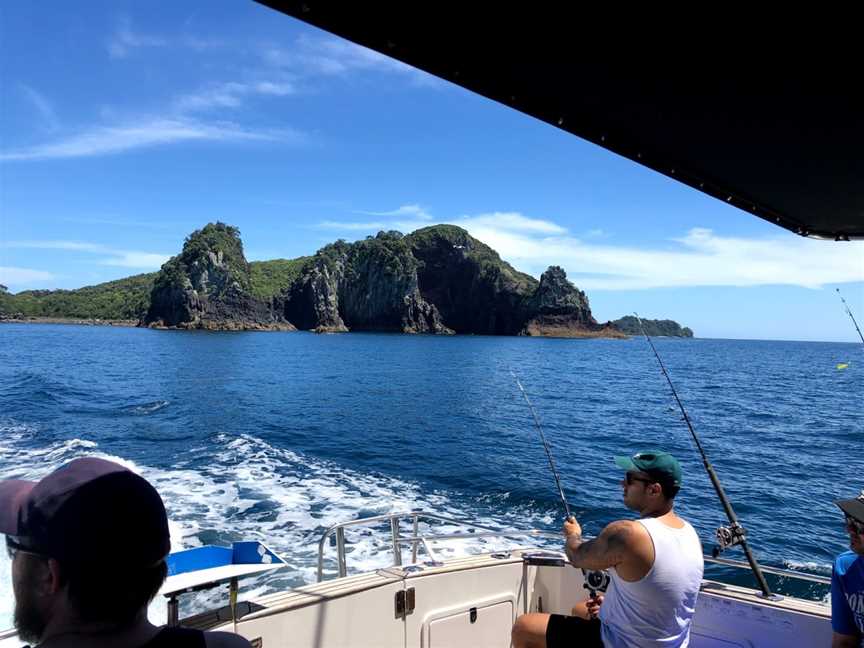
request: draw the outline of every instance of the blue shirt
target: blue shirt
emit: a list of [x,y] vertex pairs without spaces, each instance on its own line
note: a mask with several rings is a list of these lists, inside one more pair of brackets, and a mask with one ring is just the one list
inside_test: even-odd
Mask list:
[[847,551],[837,557],[833,565],[831,590],[832,608],[832,627],[834,631],[840,634],[864,637],[864,556],[860,556],[851,551]]

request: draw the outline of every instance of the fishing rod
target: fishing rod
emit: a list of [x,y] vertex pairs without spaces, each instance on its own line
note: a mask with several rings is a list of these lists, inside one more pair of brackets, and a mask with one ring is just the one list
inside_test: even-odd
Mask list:
[[764,575],[749,546],[746,539],[746,530],[741,526],[720,482],[705,452],[688,414],[681,401],[663,362],[651,338],[647,333],[641,319],[638,314],[634,313],[644,336],[648,342],[671,389],[672,393],[685,421],[703,461],[704,466],[728,518],[730,523],[729,527],[720,527],[717,531],[718,546],[714,549],[713,554],[715,558],[725,549],[740,544],[748,561],[764,597],[774,599],[779,598],[771,592]]
[[559,494],[567,519],[571,518],[572,515],[564,494],[560,481],[559,475],[554,462],[550,447],[541,426],[536,412],[524,388],[515,373],[511,370],[510,372],[530,409],[534,420],[535,425],[540,435]]
[[864,344],[864,336],[861,331],[848,305],[839,290],[839,288],[835,289],[843,304],[848,315],[852,321],[858,334]]

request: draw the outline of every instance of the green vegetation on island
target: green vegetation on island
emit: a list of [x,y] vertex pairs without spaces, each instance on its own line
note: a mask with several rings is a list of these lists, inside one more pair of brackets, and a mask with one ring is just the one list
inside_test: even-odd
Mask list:
[[[660,336],[677,337],[693,337],[693,333],[691,329],[687,327],[683,327],[673,320],[652,320],[643,318],[642,322],[645,328],[645,332],[652,337]],[[643,335],[636,316],[625,316],[625,317],[612,321],[611,325],[627,335],[638,336]]]

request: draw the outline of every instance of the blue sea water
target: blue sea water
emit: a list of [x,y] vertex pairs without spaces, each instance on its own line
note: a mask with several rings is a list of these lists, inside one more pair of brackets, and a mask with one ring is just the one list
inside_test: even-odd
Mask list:
[[[156,484],[167,503],[175,548],[259,538],[284,555],[291,566],[278,575],[251,582],[251,594],[314,580],[319,534],[330,525],[359,516],[421,508],[499,526],[559,530],[562,514],[554,483],[530,413],[509,371],[517,373],[532,399],[551,444],[567,498],[589,534],[628,512],[621,505],[620,473],[611,457],[644,448],[665,448],[680,457],[685,485],[676,503],[682,515],[695,523],[707,550],[724,515],[655,360],[644,340],[576,340],[466,336],[442,337],[377,334],[241,333],[181,332],[105,327],[9,324],[0,326],[0,478],[37,478],[77,456],[96,455],[122,460]],[[761,563],[828,574],[832,557],[847,545],[841,517],[832,500],[857,494],[863,486],[864,358],[861,345],[848,344],[660,338],[655,341]],[[357,533],[351,539],[349,563],[355,572],[382,564],[376,539]],[[8,559],[0,559],[0,628],[10,625],[12,601]],[[740,549],[725,555],[741,559]]]

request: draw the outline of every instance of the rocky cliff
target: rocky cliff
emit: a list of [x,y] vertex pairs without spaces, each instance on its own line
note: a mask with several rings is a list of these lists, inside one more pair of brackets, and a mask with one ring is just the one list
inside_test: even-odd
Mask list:
[[407,236],[394,232],[384,232],[355,243],[338,242],[324,247],[308,262],[301,276],[283,294],[282,315],[299,328],[324,332],[338,332],[350,330],[376,330],[421,333],[450,333],[504,335],[547,335],[577,337],[600,335],[622,336],[619,332],[598,325],[592,316],[586,296],[566,280],[565,271],[556,267],[550,268],[539,282],[529,275],[516,271],[493,250],[457,226],[439,225],[418,230]]
[[418,289],[417,262],[403,236],[397,232],[381,232],[376,236],[351,244],[342,241],[326,246],[307,263],[304,273],[284,293],[283,316],[300,328],[324,332],[338,332],[350,330],[371,330],[419,333],[453,333],[443,324],[437,308],[422,297]]
[[498,335],[516,335],[532,312],[530,301],[538,285],[538,281],[529,275],[516,271],[491,248],[470,236],[464,229],[450,225],[439,225],[418,230],[406,237],[411,253],[418,263],[418,286],[423,299],[437,307],[446,326],[459,333]]
[[147,326],[193,329],[234,330],[270,330],[295,328],[269,303],[253,297],[249,265],[245,259],[238,229],[221,223],[211,223],[187,237],[182,252],[165,263],[155,278],[150,296],[150,305],[141,323]]

